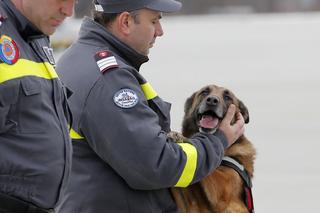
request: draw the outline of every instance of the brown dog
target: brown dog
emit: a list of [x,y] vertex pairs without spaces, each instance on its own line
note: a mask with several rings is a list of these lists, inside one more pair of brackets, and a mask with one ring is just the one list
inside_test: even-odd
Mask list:
[[[254,213],[251,190],[251,182],[250,180],[253,176],[253,167],[256,151],[250,142],[243,134],[234,144],[225,151],[225,156],[231,157],[224,160],[218,168],[201,181],[186,188],[172,188],[172,193],[175,200],[181,213]],[[182,133],[186,138],[190,137],[198,131],[209,132],[213,133],[218,127],[228,108],[231,103],[235,104],[237,108],[241,113],[245,119],[245,123],[249,123],[249,114],[245,105],[228,89],[214,85],[209,85],[194,93],[185,103],[185,113],[182,128]]]

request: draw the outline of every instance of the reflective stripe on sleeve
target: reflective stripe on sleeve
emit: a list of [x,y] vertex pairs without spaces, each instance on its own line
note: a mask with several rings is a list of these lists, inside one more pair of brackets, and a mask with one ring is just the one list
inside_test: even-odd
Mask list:
[[156,97],[157,95],[157,94],[150,84],[148,82],[140,85],[145,96],[147,100],[150,100]]
[[82,136],[73,129],[71,127],[70,131],[70,135],[71,139],[79,139],[77,140],[81,139],[84,139],[84,137]]
[[191,182],[192,181],[195,174],[197,163],[197,151],[195,147],[191,144],[187,143],[178,143],[176,144],[180,145],[184,152],[185,152],[187,159],[184,169],[177,183],[176,183],[175,187],[187,187]]
[[29,76],[33,76],[47,79],[51,79],[58,78],[58,76],[54,69],[54,68],[50,63],[44,62],[39,63],[32,61],[24,59],[20,59],[15,63],[16,64],[10,65],[4,63],[0,63],[0,83],[6,82],[6,81],[18,78]]

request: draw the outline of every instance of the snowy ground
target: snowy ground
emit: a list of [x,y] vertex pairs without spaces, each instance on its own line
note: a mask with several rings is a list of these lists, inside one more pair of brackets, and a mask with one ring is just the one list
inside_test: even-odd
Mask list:
[[142,67],[141,71],[161,97],[172,103],[172,121],[174,130],[179,130],[182,117],[184,100],[194,91],[207,84],[213,83],[230,88],[249,108],[251,122],[246,126],[246,135],[255,145],[258,153],[255,168],[254,189],[255,208],[257,213],[283,212],[298,213],[320,212],[319,202],[320,184],[320,139],[320,97],[319,93],[320,89],[319,55],[320,51],[320,13],[313,14],[212,16],[164,17],[162,21],[165,35],[158,39],[150,54],[150,61]]

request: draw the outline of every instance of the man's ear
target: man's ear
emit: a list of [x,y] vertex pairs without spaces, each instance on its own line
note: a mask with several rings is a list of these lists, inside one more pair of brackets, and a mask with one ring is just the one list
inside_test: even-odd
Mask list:
[[119,14],[117,18],[117,26],[121,33],[124,33],[122,34],[126,35],[130,34],[130,27],[132,23],[131,24],[132,20],[133,22],[132,17],[131,17],[129,12],[123,12]]

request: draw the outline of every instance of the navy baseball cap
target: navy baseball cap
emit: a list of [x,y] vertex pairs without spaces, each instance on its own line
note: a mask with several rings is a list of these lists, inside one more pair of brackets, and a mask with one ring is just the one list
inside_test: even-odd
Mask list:
[[180,10],[182,5],[181,3],[175,0],[95,0],[95,7],[96,11],[98,11],[106,13],[118,13],[126,11],[131,11],[145,8],[157,11],[169,13],[171,12],[175,12]]

